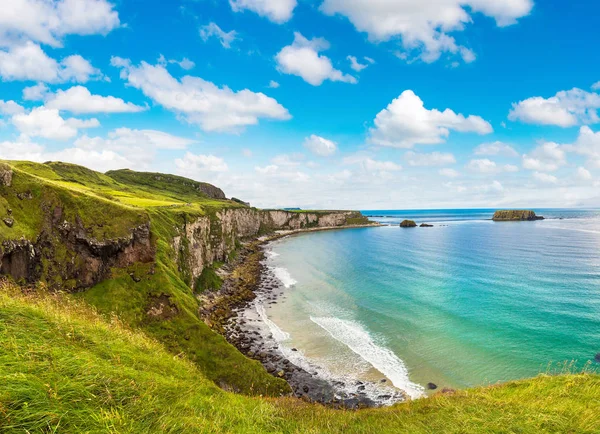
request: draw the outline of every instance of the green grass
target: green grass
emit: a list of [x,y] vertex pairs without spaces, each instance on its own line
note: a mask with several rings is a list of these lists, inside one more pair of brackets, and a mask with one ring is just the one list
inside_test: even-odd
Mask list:
[[587,373],[553,376],[543,375],[534,379],[437,396],[389,408],[353,412],[332,410],[290,398],[266,399],[245,397],[221,390],[205,377],[196,365],[165,350],[163,346],[140,332],[132,330],[114,317],[109,321],[82,303],[61,295],[23,294],[16,288],[3,282],[0,286],[0,431],[4,433],[46,432],[77,433],[322,433],[506,433],[596,433],[600,431],[600,376]]

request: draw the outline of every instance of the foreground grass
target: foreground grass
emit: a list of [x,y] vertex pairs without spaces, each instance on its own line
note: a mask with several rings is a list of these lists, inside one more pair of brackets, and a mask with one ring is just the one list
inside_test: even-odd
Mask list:
[[348,433],[515,432],[530,433],[549,432],[600,433],[600,376],[590,374],[543,376],[534,379],[438,396],[390,408],[354,412],[336,411],[290,399],[266,399],[245,397],[223,391],[205,378],[195,365],[168,352],[159,344],[142,333],[130,330],[118,320],[107,321],[82,302],[66,297],[35,294],[25,294],[3,281],[0,285],[0,431],[4,433],[43,432],[187,433],[202,432],[233,432],[256,433],[282,432],[315,433]]

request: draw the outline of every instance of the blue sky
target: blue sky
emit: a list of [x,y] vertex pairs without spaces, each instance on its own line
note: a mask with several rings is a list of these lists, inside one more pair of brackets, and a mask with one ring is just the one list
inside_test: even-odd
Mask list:
[[524,0],[228,0],[13,0],[0,11],[0,159],[66,160],[102,171],[119,168],[176,173],[220,186],[229,194],[263,207],[346,208],[377,209],[525,206],[600,207],[600,117],[600,57],[596,55],[598,4]]

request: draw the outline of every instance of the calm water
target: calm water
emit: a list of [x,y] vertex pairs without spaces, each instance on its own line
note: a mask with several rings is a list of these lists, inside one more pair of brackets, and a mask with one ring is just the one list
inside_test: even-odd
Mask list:
[[422,393],[421,385],[433,382],[441,386],[464,387],[531,376],[547,369],[549,363],[576,360],[582,366],[600,352],[600,211],[535,210],[549,220],[534,222],[498,223],[491,222],[492,210],[445,211],[365,211],[376,220],[395,224],[405,218],[436,224],[433,228],[402,229],[396,226],[311,233],[285,239],[272,244],[269,264],[288,288],[284,300],[267,308],[267,315],[285,334],[283,345],[296,348],[307,358],[335,375],[373,380],[386,378],[415,397]]

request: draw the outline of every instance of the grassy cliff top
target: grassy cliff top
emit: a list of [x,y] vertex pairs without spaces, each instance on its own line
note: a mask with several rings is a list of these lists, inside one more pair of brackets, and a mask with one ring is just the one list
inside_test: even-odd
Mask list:
[[166,351],[162,346],[142,333],[131,330],[117,320],[107,321],[83,303],[61,296],[27,294],[5,282],[0,282],[0,431],[7,433],[35,432],[202,433],[208,432],[273,433],[351,433],[512,432],[529,433],[552,432],[600,432],[600,376],[591,374],[548,376],[432,397],[388,408],[353,412],[332,410],[290,398],[268,399],[246,397],[223,391],[205,378],[195,365]]

